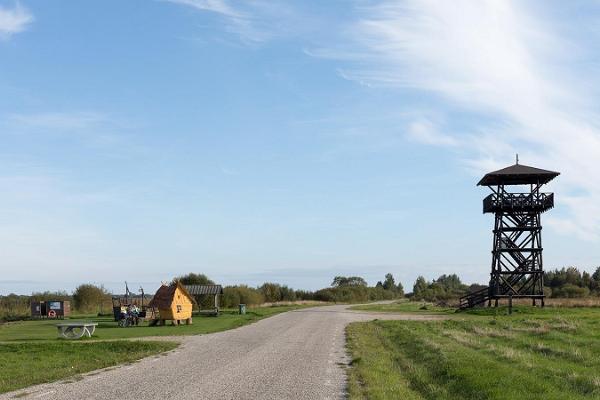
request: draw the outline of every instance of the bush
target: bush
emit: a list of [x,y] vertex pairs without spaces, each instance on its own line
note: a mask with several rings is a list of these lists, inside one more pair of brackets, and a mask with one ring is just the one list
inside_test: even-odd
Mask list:
[[554,288],[552,291],[552,297],[557,298],[555,297],[570,298],[580,298],[589,296],[590,290],[586,287],[581,287],[571,284],[565,284],[559,288]]
[[263,296],[266,302],[290,301],[294,301],[297,299],[296,292],[292,289],[286,286],[275,283],[264,283],[259,289]]
[[74,308],[78,311],[84,313],[94,313],[103,312],[104,309],[109,309],[112,307],[111,296],[103,286],[96,286],[92,284],[82,284],[76,288],[73,294],[73,298]]
[[262,294],[258,289],[252,288],[245,285],[241,285],[237,286],[229,286],[225,287],[221,302],[223,308],[236,308],[240,304],[245,304],[248,306],[255,306],[265,302],[264,296]]

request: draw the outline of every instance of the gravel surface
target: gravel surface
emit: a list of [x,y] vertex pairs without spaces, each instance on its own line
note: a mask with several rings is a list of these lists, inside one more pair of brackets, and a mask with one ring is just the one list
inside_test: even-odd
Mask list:
[[431,319],[444,318],[427,315],[379,313],[352,311],[346,306],[325,306],[282,313],[237,329],[201,336],[178,337],[182,344],[176,349],[164,354],[144,359],[134,364],[90,373],[77,382],[59,382],[40,385],[1,395],[0,399],[16,398],[71,399],[313,399],[340,399],[345,397],[345,369],[349,361],[345,351],[344,326],[350,322],[377,319]]

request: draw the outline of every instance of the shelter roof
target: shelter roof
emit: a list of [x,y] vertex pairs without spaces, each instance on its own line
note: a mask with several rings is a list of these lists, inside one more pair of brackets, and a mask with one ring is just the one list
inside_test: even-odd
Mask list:
[[223,294],[223,289],[221,285],[216,285],[185,285],[185,287],[191,295],[208,295]]
[[487,174],[477,183],[481,186],[506,185],[537,184],[546,184],[559,175],[561,173],[518,164],[513,165]]

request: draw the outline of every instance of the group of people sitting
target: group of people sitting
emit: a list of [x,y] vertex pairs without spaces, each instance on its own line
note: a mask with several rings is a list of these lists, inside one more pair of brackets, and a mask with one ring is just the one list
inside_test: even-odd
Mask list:
[[134,304],[129,305],[121,307],[120,321],[120,325],[127,326],[138,325],[140,321],[140,315],[141,311],[138,306]]

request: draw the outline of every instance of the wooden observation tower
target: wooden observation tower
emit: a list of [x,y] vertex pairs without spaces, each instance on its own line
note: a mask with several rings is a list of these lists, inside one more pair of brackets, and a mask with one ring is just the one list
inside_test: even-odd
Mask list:
[[[487,186],[493,192],[483,200],[483,213],[495,213],[495,218],[490,285],[486,288],[460,298],[460,309],[469,308],[487,303],[491,307],[493,299],[496,308],[500,299],[508,299],[511,306],[513,298],[531,298],[534,306],[539,299],[542,307],[544,306],[542,245],[541,234],[541,213],[554,208],[554,193],[541,193],[541,187],[557,177],[559,173],[518,164],[518,156],[516,164],[500,170],[488,173],[479,181],[478,186]],[[529,191],[511,192],[507,189],[513,186],[526,187]]]

